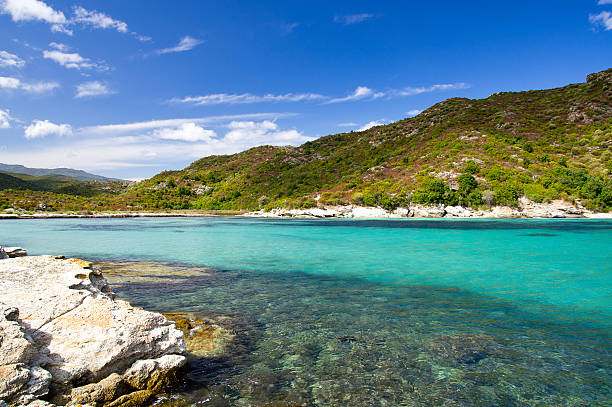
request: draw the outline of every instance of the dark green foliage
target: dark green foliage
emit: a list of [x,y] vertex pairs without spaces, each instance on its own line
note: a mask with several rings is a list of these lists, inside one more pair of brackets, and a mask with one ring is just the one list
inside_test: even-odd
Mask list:
[[425,183],[424,187],[416,190],[412,196],[412,202],[428,205],[438,204],[453,205],[457,204],[458,200],[456,195],[442,180],[435,178],[430,178]]
[[465,168],[464,167],[464,172],[470,174],[477,174],[480,170],[480,169],[477,163],[472,160],[471,160],[467,162]]

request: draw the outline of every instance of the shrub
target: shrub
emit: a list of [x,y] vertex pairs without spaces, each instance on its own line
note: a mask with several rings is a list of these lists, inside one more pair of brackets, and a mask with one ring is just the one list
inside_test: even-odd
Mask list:
[[360,192],[355,192],[351,197],[351,201],[356,205],[362,205],[364,202],[364,194]]
[[479,166],[472,160],[471,160],[467,162],[463,172],[469,174],[477,174],[480,170]]

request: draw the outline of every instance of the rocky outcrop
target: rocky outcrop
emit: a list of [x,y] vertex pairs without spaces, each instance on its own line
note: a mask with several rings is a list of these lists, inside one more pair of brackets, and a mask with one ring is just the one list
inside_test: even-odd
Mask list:
[[[91,268],[91,264],[77,259],[65,259],[48,256],[39,256],[0,260],[0,300],[3,304],[0,319],[0,399],[12,405],[26,404],[39,397],[46,397],[62,404],[69,402],[108,405],[116,399],[136,392],[147,391],[151,395],[172,381],[176,372],[186,362],[183,354],[186,350],[183,334],[173,323],[161,315],[130,306],[127,302],[114,299],[111,290],[102,275]],[[134,398],[143,399],[144,394],[138,393]]]

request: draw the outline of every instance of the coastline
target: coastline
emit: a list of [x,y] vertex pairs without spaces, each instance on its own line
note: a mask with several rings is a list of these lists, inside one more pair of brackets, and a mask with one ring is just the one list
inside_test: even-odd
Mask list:
[[516,218],[529,219],[533,218],[552,219],[572,218],[577,219],[612,219],[612,212],[607,213],[590,211],[578,203],[574,204],[566,201],[558,200],[545,203],[536,203],[523,196],[516,207],[496,206],[486,209],[477,209],[459,206],[446,206],[442,205],[430,206],[415,204],[406,208],[402,207],[389,211],[379,207],[364,207],[351,205],[322,207],[303,209],[290,209],[276,208],[269,211],[261,211],[249,212],[243,215],[247,217],[280,218],[362,218],[366,219],[379,218],[395,219],[404,218],[418,219],[423,218],[466,219],[509,219]]
[[429,206],[417,204],[399,208],[390,211],[380,207],[367,207],[354,205],[336,206],[324,206],[300,209],[274,208],[270,210],[247,211],[229,210],[157,212],[148,211],[138,212],[89,212],[85,213],[57,212],[9,213],[0,213],[0,220],[13,219],[54,219],[107,218],[162,218],[235,216],[257,218],[300,218],[304,219],[331,218],[343,218],[366,219],[434,218],[459,219],[463,218],[484,219],[540,218],[545,219],[555,218],[596,219],[612,219],[612,212],[592,212],[581,205],[561,200],[552,201],[547,203],[537,203],[523,196],[516,207],[502,206],[496,206],[485,209],[475,209],[471,207],[435,205]]

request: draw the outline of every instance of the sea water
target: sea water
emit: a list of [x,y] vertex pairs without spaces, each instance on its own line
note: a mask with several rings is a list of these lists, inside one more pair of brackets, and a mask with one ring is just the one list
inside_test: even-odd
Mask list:
[[231,406],[612,406],[612,220],[292,220],[213,217],[209,218],[161,218],[6,220],[0,222],[0,243],[25,247],[30,254],[64,254],[90,260],[148,262],[185,267],[205,267],[213,273],[194,274],[188,279],[117,280],[112,286],[119,296],[148,309],[162,311],[180,310],[228,316],[240,338],[234,356],[200,362],[190,373],[190,383],[180,390],[180,398],[196,405]]

